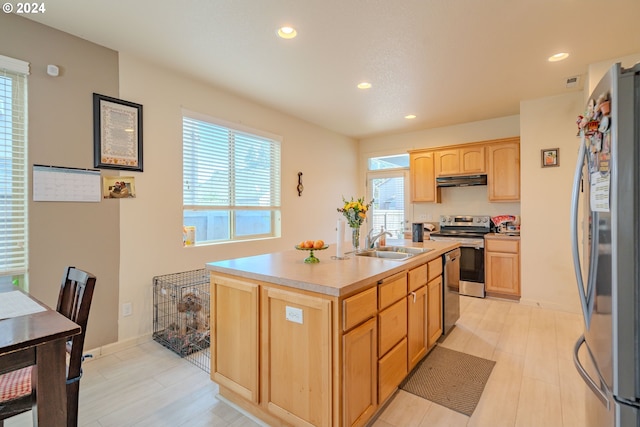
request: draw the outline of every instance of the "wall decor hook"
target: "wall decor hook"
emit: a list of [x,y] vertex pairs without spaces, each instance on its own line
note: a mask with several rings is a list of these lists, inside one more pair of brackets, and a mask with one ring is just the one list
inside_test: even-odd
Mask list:
[[304,189],[302,182],[302,177],[303,173],[302,172],[298,172],[298,182],[297,189],[299,197],[301,196]]

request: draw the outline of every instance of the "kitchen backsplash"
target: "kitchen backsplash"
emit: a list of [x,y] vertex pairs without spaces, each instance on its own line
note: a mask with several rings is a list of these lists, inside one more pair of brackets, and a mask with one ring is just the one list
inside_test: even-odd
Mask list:
[[441,188],[441,203],[414,203],[411,222],[423,222],[438,223],[440,215],[486,215],[493,216],[505,214],[516,215],[520,215],[520,203],[488,203],[487,186],[475,186],[473,187],[463,187]]

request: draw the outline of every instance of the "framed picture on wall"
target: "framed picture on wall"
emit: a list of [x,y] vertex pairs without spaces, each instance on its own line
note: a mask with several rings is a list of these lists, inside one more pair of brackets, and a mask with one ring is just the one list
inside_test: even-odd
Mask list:
[[94,130],[94,167],[99,168],[118,169],[136,171],[143,171],[142,117],[142,105],[94,93],[93,98]]
[[552,167],[559,166],[559,148],[554,148],[550,149],[541,149],[541,167]]

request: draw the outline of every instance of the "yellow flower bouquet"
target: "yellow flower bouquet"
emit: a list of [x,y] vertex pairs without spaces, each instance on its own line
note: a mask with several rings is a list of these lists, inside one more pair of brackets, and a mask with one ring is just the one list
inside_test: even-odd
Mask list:
[[359,228],[367,217],[367,213],[373,202],[373,200],[366,205],[364,201],[364,196],[354,201],[353,196],[349,202],[343,197],[343,202],[344,204],[342,208],[338,208],[337,211],[342,213],[346,218],[348,223],[351,228]]

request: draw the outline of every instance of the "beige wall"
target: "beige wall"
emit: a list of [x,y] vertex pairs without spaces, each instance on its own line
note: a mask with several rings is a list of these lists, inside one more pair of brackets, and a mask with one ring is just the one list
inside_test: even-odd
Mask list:
[[[573,178],[580,141],[577,135],[576,117],[583,111],[583,95],[581,91],[565,95],[521,102],[521,135],[522,217],[527,221],[521,232],[521,257],[522,303],[576,312],[580,309],[571,253],[569,224],[570,218],[570,201]],[[559,148],[559,167],[541,168],[541,150],[546,148]]]
[[[28,81],[28,151],[29,175],[33,164],[40,164],[82,168],[93,168],[93,143],[92,92],[118,96],[118,58],[115,52],[15,15],[2,13],[0,17],[0,54],[29,62],[31,71]],[[98,278],[88,326],[86,346],[90,348],[117,340],[117,327],[120,247],[119,242],[119,209],[117,203],[66,203],[29,201],[29,288],[34,296],[51,306],[55,307],[64,266],[71,265],[90,271]],[[54,64],[60,67],[60,76],[55,78],[46,74],[46,64]]]
[[[336,238],[335,224],[339,215],[335,209],[341,205],[341,196],[356,195],[357,167],[357,142],[300,120],[168,71],[121,53],[120,58],[120,97],[144,105],[144,173],[135,173],[137,199],[120,201],[121,226],[120,303],[133,302],[133,316],[120,318],[119,339],[125,341],[151,332],[152,306],[152,280],[153,276],[203,268],[206,262],[273,251],[287,250],[303,239],[322,239],[332,244]],[[282,136],[282,238],[250,242],[182,248],[182,171],[181,108]],[[303,172],[304,193],[299,198],[296,189],[299,170]],[[318,254],[319,259],[335,254],[334,248]]]

